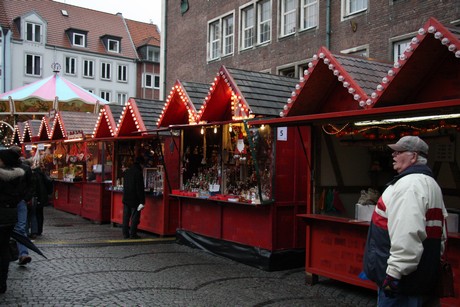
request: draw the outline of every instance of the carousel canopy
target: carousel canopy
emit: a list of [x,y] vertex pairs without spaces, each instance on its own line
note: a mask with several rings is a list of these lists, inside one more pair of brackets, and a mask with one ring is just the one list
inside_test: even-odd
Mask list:
[[0,95],[0,101],[6,102],[7,101],[12,103],[13,110],[0,110],[0,113],[27,114],[46,113],[52,108],[61,110],[72,111],[88,111],[88,107],[94,110],[94,105],[99,104],[104,105],[110,102],[86,90],[55,73],[52,76],[4,93]]

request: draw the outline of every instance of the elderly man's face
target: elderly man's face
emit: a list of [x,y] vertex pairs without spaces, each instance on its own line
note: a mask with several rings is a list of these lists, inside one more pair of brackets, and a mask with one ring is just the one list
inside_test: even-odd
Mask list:
[[417,159],[417,154],[416,152],[404,151],[396,151],[392,153],[393,159],[393,168],[399,173],[403,172],[406,169],[410,166],[416,163]]

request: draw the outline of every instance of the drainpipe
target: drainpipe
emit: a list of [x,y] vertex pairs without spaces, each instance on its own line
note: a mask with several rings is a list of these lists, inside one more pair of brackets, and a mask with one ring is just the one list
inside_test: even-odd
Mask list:
[[168,1],[162,0],[161,29],[160,36],[161,34],[160,49],[160,84],[163,86],[160,86],[160,92],[159,99],[165,101],[166,85],[166,70],[167,70],[166,66],[167,56],[166,49],[167,27],[166,29],[167,21],[167,15],[166,17],[167,9],[167,5]]
[[331,27],[331,23],[330,19],[331,11],[331,0],[327,0],[326,5],[326,47],[329,51],[330,49],[330,45]]

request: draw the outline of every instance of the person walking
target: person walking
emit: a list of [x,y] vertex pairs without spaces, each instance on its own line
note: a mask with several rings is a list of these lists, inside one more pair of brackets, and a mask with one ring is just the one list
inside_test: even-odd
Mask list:
[[417,136],[404,136],[397,143],[388,145],[393,151],[393,168],[398,173],[389,184],[379,199],[371,220],[364,254],[363,265],[364,272],[368,278],[376,283],[378,287],[378,306],[439,306],[439,300],[435,292],[438,279],[438,269],[446,238],[446,224],[447,212],[444,205],[441,189],[433,177],[431,169],[426,165],[429,148],[427,144]]
[[7,287],[7,282],[10,258],[9,249],[9,242],[11,234],[15,226],[18,217],[17,210],[17,206],[22,197],[22,182],[24,178],[25,171],[20,166],[19,155],[11,149],[0,150],[0,294],[6,293]]
[[[25,179],[22,183],[21,189],[23,193],[23,196],[19,202],[17,206],[17,212],[18,216],[16,225],[15,226],[15,231],[25,236],[28,236],[27,232],[28,218],[28,205],[30,205],[35,188],[33,184],[31,167],[26,163],[24,158],[21,157],[22,151],[20,147],[16,146],[13,146],[9,148],[12,150],[19,156],[21,161],[20,166],[25,172]],[[18,261],[19,265],[25,265],[31,262],[32,259],[29,255],[27,247],[17,242],[19,253],[19,257]]]
[[140,221],[141,211],[144,207],[145,201],[145,196],[143,172],[143,168],[144,160],[142,156],[138,156],[132,166],[125,171],[123,179],[123,196],[122,200],[123,204],[123,237],[126,239],[130,238],[134,239],[138,239],[140,238],[137,233],[137,228]]

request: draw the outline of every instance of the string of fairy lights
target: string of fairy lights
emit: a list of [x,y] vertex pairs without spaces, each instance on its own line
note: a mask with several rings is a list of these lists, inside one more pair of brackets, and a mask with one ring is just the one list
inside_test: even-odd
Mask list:
[[417,135],[433,133],[442,130],[453,130],[460,131],[460,125],[448,123],[444,121],[440,121],[439,123],[433,123],[433,124],[421,127],[409,124],[401,123],[390,125],[373,125],[362,127],[358,127],[349,122],[339,126],[330,123],[321,126],[324,133],[340,138],[348,136],[359,136],[370,140],[379,139],[396,139],[396,138],[408,135]]

